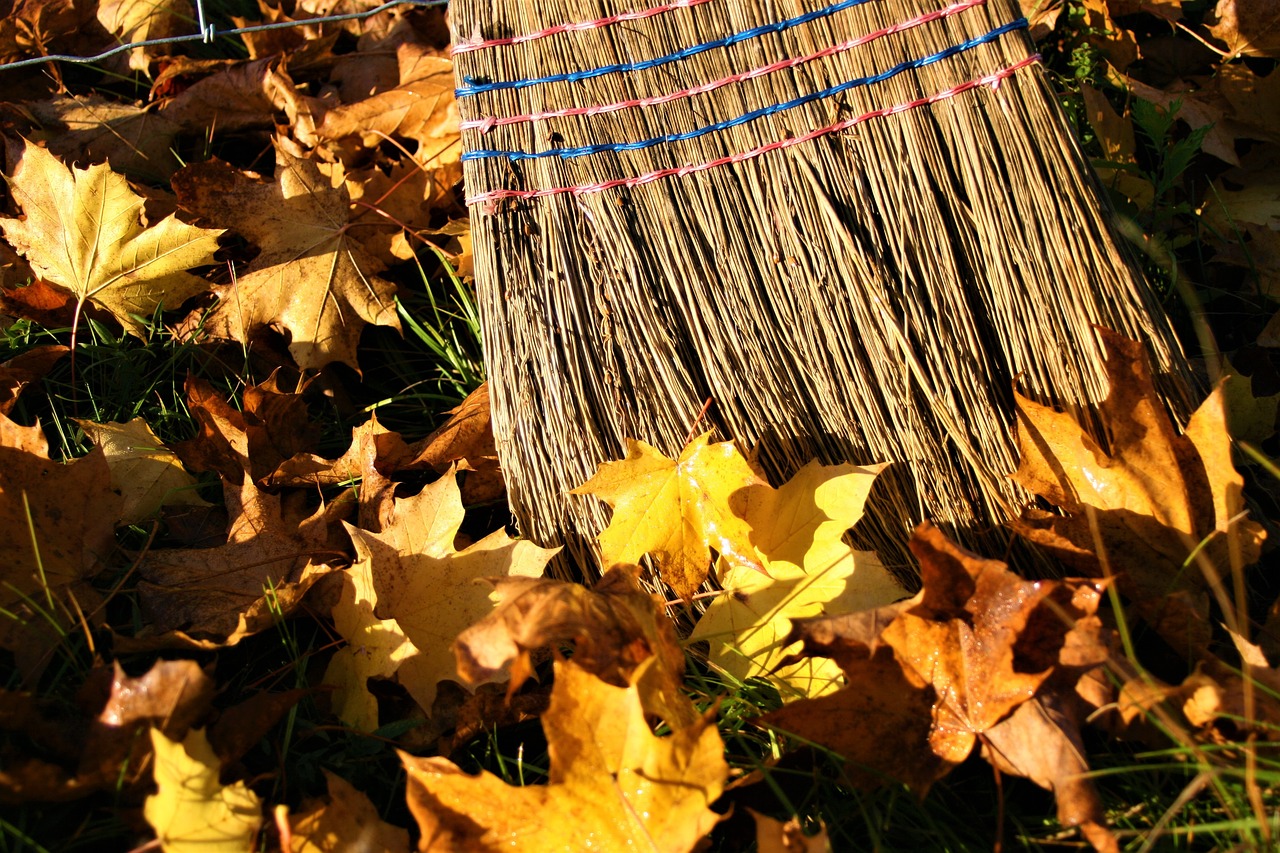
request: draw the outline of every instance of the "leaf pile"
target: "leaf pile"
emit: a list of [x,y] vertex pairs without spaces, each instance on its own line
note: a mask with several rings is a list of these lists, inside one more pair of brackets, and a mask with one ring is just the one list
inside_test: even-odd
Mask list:
[[[0,216],[0,539],[11,545],[0,574],[0,800],[20,815],[0,832],[86,844],[151,836],[162,851],[717,849],[816,850],[888,846],[906,824],[886,803],[934,803],[996,774],[998,807],[1054,796],[1057,817],[1040,836],[1112,852],[1134,813],[1097,771],[1134,743],[1185,760],[1198,781],[1181,799],[1232,825],[1266,821],[1280,742],[1280,604],[1265,565],[1268,527],[1254,500],[1267,487],[1240,462],[1279,453],[1267,353],[1280,333],[1251,330],[1187,425],[1169,419],[1139,345],[1101,330],[1111,391],[1090,413],[1055,412],[1017,394],[1018,482],[1039,498],[1009,526],[1018,541],[1005,556],[969,554],[928,523],[909,533],[920,584],[909,589],[851,537],[886,465],[806,465],[778,486],[761,477],[745,448],[701,434],[673,460],[635,439],[564,500],[606,503],[613,515],[598,544],[609,569],[593,584],[546,575],[557,554],[509,532],[487,388],[458,331],[469,322],[470,230],[460,201],[460,138],[443,12],[403,8],[341,23],[316,19],[377,4],[282,0],[225,23],[297,23],[240,36],[203,52],[134,47],[95,67],[6,73],[0,112],[5,181]],[[1197,283],[1230,278],[1233,298],[1274,299],[1275,178],[1278,17],[1269,3],[1074,0],[1034,4],[1028,13],[1090,147],[1153,271],[1174,277],[1194,244]],[[186,0],[0,0],[0,61],[186,32],[193,11]],[[979,848],[1000,844],[1003,827],[977,826]],[[1212,801],[1237,782],[1245,804]]]

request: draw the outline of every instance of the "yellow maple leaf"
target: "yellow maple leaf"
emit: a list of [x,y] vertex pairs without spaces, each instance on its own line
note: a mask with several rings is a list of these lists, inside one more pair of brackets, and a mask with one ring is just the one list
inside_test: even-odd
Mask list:
[[150,518],[164,505],[208,505],[194,490],[196,479],[185,470],[175,454],[161,443],[144,419],[136,418],[127,423],[97,423],[81,420],[76,421],[93,443],[103,451],[110,471],[112,484],[121,494],[124,502],[118,518],[120,524],[127,525]]
[[143,199],[131,190],[125,178],[101,163],[84,170],[68,168],[50,153],[26,140],[24,152],[8,182],[11,193],[24,212],[24,219],[0,217],[0,228],[10,243],[45,281],[72,292],[77,299],[76,318],[88,301],[113,315],[128,333],[142,337],[143,326],[133,315],[149,316],[161,305],[174,309],[189,297],[210,288],[206,281],[187,272],[189,268],[211,263],[222,231],[199,228],[181,222],[172,214],[151,227],[146,222]]
[[165,853],[246,853],[252,849],[261,821],[261,804],[259,798],[241,781],[224,787],[219,781],[220,763],[202,730],[193,728],[182,742],[169,740],[159,729],[152,728],[150,733],[154,751],[154,773],[158,791],[145,800],[144,816],[156,833],[158,842]]
[[741,515],[754,490],[768,486],[753,470],[732,442],[710,444],[708,432],[690,442],[675,461],[643,442],[628,439],[626,459],[602,464],[596,474],[570,494],[596,495],[614,509],[612,521],[598,539],[605,566],[637,562],[646,554],[653,555],[662,578],[677,594],[690,598],[708,575],[712,548],[732,567],[745,567],[763,573],[763,561],[750,540],[748,524]]
[[369,851],[380,851],[384,853],[409,853],[409,836],[406,830],[384,822],[370,799],[343,779],[326,770],[329,798],[328,802],[315,805],[290,820],[292,835],[289,853],[325,853]]
[[708,808],[722,792],[728,772],[722,741],[710,715],[661,738],[651,733],[639,684],[655,659],[651,658],[638,667],[627,688],[609,685],[568,661],[557,661],[550,705],[542,717],[550,758],[549,785],[513,787],[487,772],[471,777],[447,759],[401,756],[408,771],[408,804],[422,830],[422,850],[611,850],[690,851],[722,818]]
[[451,471],[411,498],[396,499],[393,518],[380,534],[348,527],[360,561],[369,561],[379,604],[376,615],[393,618],[418,651],[402,660],[397,671],[398,680],[426,712],[432,709],[439,680],[458,678],[452,643],[463,630],[492,611],[491,586],[475,583],[478,579],[512,576],[541,577],[547,562],[559,549],[543,549],[526,540],[514,540],[501,529],[459,552],[453,546],[464,513],[455,474]]
[[777,684],[784,700],[825,694],[839,687],[844,678],[838,665],[828,658],[808,658],[781,668],[779,664],[794,648],[783,641],[791,631],[791,620],[868,609],[892,602],[906,593],[873,552],[856,551],[843,541],[844,533],[860,519],[874,478],[886,466],[862,467],[850,465],[824,466],[811,461],[780,489],[758,489],[745,510],[754,545],[766,558],[768,575],[734,566],[720,572],[725,592],[712,603],[695,627],[690,640],[710,640],[710,661],[739,680],[762,675]]
[[[418,655],[418,649],[406,638],[395,619],[378,619],[375,613],[377,599],[371,570],[372,564],[368,550],[363,547],[356,528],[347,527],[357,545],[358,559],[343,575],[343,590],[332,611],[335,629],[348,643],[332,657],[322,682],[336,687],[332,700],[333,711],[345,724],[363,731],[372,731],[379,726],[377,700],[366,687],[369,678],[389,678],[409,659]],[[406,671],[405,680],[413,680]]]

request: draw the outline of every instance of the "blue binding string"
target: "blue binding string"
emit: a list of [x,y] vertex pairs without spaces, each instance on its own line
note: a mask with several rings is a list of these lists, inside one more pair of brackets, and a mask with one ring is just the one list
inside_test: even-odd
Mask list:
[[872,0],[843,0],[836,4],[791,18],[746,30],[721,39],[692,46],[668,55],[638,62],[612,65],[538,78],[483,83],[470,76],[462,78],[468,85],[455,89],[455,95],[460,98],[492,91],[525,88],[546,83],[577,82],[613,73],[638,71],[657,67],[691,57],[711,50],[729,46],[767,34],[781,32],[799,25],[824,18],[843,10],[865,4]]
[[741,125],[762,117],[771,115],[836,95],[854,88],[884,81],[905,71],[924,67],[996,39],[1004,34],[1028,27],[1026,18],[1020,18],[982,35],[925,57],[904,62],[884,71],[865,77],[859,78],[785,102],[758,109],[735,118],[704,126],[690,131],[631,142],[598,144],[573,148],[562,148],[531,152],[496,150],[472,150],[461,155],[464,161],[499,157],[514,161],[520,161],[551,157],[568,159],[608,152],[633,151],[646,149],[657,145],[684,141]]

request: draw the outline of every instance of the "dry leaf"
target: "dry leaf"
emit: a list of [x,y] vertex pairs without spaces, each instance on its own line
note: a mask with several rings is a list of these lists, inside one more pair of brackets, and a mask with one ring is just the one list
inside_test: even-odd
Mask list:
[[171,215],[149,228],[143,210],[143,199],[130,189],[125,179],[103,164],[83,170],[68,168],[46,151],[28,142],[9,182],[10,190],[26,216],[22,220],[0,217],[0,228],[13,247],[23,254],[42,278],[76,295],[78,312],[88,302],[112,314],[127,332],[142,337],[145,327],[131,315],[151,316],[159,306],[177,308],[183,301],[210,288],[206,281],[187,272],[191,267],[212,263],[220,231],[186,225]]
[[602,464],[594,476],[570,494],[594,495],[613,507],[613,518],[598,540],[604,565],[638,562],[645,554],[653,555],[662,578],[677,594],[688,599],[708,576],[712,548],[730,565],[763,571],[763,560],[751,542],[748,524],[740,515],[748,489],[764,484],[732,442],[710,444],[708,432],[688,443],[677,460],[671,460],[647,444],[628,438],[626,459]]
[[393,520],[379,533],[348,527],[359,561],[370,561],[378,603],[378,617],[392,617],[419,652],[400,663],[399,681],[427,713],[431,711],[439,680],[458,678],[451,644],[465,628],[493,611],[488,588],[476,580],[508,576],[541,577],[547,562],[559,549],[543,549],[526,540],[513,540],[501,529],[458,552],[453,545],[464,515],[455,475],[450,472],[411,498],[396,499]]
[[[889,779],[903,781],[923,795],[931,784],[968,756],[976,740],[1034,695],[1063,661],[1075,677],[1102,658],[1086,647],[1097,622],[1089,622],[1080,636],[1061,614],[1090,619],[1099,599],[1096,591],[1081,596],[1071,583],[1022,581],[1000,562],[978,558],[950,542],[935,528],[921,524],[909,545],[921,564],[923,587],[914,599],[859,614],[800,623],[788,641],[802,640],[805,654],[832,656],[844,671],[848,686],[832,694],[796,702],[761,719],[834,749],[845,757],[850,778],[861,787],[874,787]],[[1063,606],[1064,596],[1076,613]]]
[[[66,601],[90,594],[81,584],[96,575],[115,548],[114,529],[123,499],[109,487],[110,473],[103,453],[98,449],[65,465],[48,459],[48,443],[40,426],[21,427],[0,413],[0,541],[11,543],[0,571],[0,607],[13,616],[0,619],[0,647],[16,650],[21,644],[23,623],[43,625],[46,618],[56,618],[68,624],[79,620],[65,612]],[[28,600],[46,611],[44,617],[33,610]],[[24,652],[39,654],[41,650],[27,647]]]
[[308,515],[302,495],[277,496],[268,494],[249,482],[235,488],[228,486],[225,493],[230,522],[225,545],[208,549],[149,550],[140,561],[138,591],[150,624],[157,632],[179,631],[223,643],[272,626],[274,605],[287,615],[308,588],[335,563],[345,560],[345,547],[335,523],[346,510],[335,502]]
[[[721,818],[708,807],[719,797],[728,774],[723,745],[712,717],[705,717],[662,738],[652,735],[638,684],[624,688],[608,685],[568,661],[557,662],[551,705],[541,718],[551,759],[547,786],[512,787],[487,772],[471,777],[447,759],[401,756],[409,776],[407,801],[422,831],[421,851],[506,851],[514,848],[533,850],[621,850],[639,848],[667,853],[692,850]],[[637,670],[636,681],[642,680],[647,661]]]
[[1245,56],[1280,58],[1280,7],[1272,0],[1218,0],[1213,16],[1215,23],[1208,29],[1214,37],[1225,44],[1230,57]]
[[329,797],[327,802],[314,804],[306,811],[290,819],[292,842],[288,853],[373,853],[378,850],[387,853],[410,853],[408,830],[385,823],[369,798],[340,777],[325,770]]
[[451,59],[437,55],[416,43],[401,43],[396,50],[399,69],[399,83],[396,88],[376,93],[361,101],[336,107],[328,112],[317,130],[318,137],[324,141],[359,135],[365,148],[376,148],[387,138],[398,137],[412,140],[418,144],[414,159],[425,166],[439,167],[459,162],[462,153],[458,111],[453,93],[455,83]]
[[46,100],[23,104],[22,108],[39,124],[39,129],[28,135],[33,141],[44,142],[51,152],[68,162],[107,162],[113,171],[143,180],[166,182],[179,165],[172,151],[179,126],[150,107],[118,102],[96,94],[77,95],[63,94]]
[[356,367],[356,347],[366,323],[401,328],[394,304],[395,286],[375,274],[383,268],[348,231],[350,198],[339,166],[326,178],[315,162],[293,155],[278,145],[276,181],[262,182],[217,161],[190,165],[176,174],[173,183],[181,204],[204,218],[234,223],[237,231],[259,245],[261,252],[234,284],[219,290],[220,301],[204,319],[203,331],[220,338],[245,342],[269,327],[289,337],[289,352],[302,370],[315,370],[335,361]]
[[40,345],[32,348],[0,364],[0,414],[8,415],[12,410],[25,386],[44,377],[54,365],[70,351],[68,347],[61,345]]
[[314,114],[321,109],[319,103],[300,94],[292,80],[280,66],[279,58],[271,57],[266,59],[234,64],[196,82],[171,101],[163,105],[160,115],[188,132],[204,135],[214,131],[225,134],[257,130],[275,130],[275,115],[284,114],[291,126],[312,127],[315,121]]
[[103,450],[111,475],[112,486],[124,497],[118,520],[121,525],[133,524],[153,517],[163,505],[207,506],[195,489],[196,480],[182,466],[176,455],[162,444],[142,418],[136,418],[126,424],[114,423],[100,424],[81,420],[77,422],[95,446]]
[[1055,696],[1038,698],[1020,705],[1009,717],[988,730],[983,738],[983,756],[1000,771],[1027,778],[1055,794],[1059,822],[1065,827],[1077,827],[1099,853],[1119,853],[1119,843],[1106,826],[1104,804],[1089,775],[1089,769],[1079,731],[1079,723],[1062,707],[1063,703]]
[[[1265,533],[1259,524],[1237,515],[1241,512],[1243,480],[1233,467],[1220,388],[1196,411],[1182,436],[1178,434],[1154,388],[1142,345],[1103,331],[1110,391],[1097,412],[1108,434],[1109,448],[1099,446],[1071,415],[1055,411],[1018,395],[1018,439],[1022,459],[1015,477],[1020,484],[1068,512],[1066,517],[1028,512],[1013,528],[1087,575],[1102,576],[1104,558],[1135,609],[1179,651],[1195,655],[1209,640],[1205,571],[1230,572],[1229,539],[1235,537],[1244,565],[1257,560]],[[1196,549],[1198,556],[1184,569]]]
[[[340,598],[331,611],[335,630],[348,644],[333,655],[323,678],[323,683],[335,687],[332,699],[333,712],[343,723],[361,731],[372,731],[379,727],[377,699],[368,691],[367,682],[369,678],[391,678],[407,659],[417,656],[419,651],[405,636],[394,619],[380,620],[375,615],[377,599],[371,572],[371,560],[361,552],[354,564],[341,575],[343,584]],[[404,676],[409,681],[417,680],[411,668]]]
[[219,781],[220,764],[202,730],[192,730],[183,741],[172,741],[157,729],[151,729],[151,739],[155,753],[154,773],[158,791],[146,799],[143,815],[154,830],[164,853],[251,853],[261,821],[261,801],[242,781],[224,787]]
[[494,580],[491,598],[498,602],[493,612],[461,633],[453,645],[459,678],[470,687],[510,678],[509,696],[533,673],[532,651],[573,643],[575,664],[609,683],[625,686],[640,663],[657,658],[647,672],[651,711],[676,724],[691,724],[698,714],[682,692],[685,659],[671,621],[655,598],[640,588],[638,566],[622,564],[610,569],[591,590],[578,583],[521,577]]
[[807,658],[784,667],[781,662],[793,651],[783,640],[790,632],[793,619],[872,609],[905,596],[903,589],[872,552],[855,551],[842,538],[860,518],[874,478],[885,467],[825,466],[810,462],[778,490],[758,485],[747,499],[745,515],[755,548],[765,557],[768,575],[742,567],[722,567],[720,580],[725,592],[714,600],[696,626],[689,640],[711,640],[710,661],[740,681],[764,675],[778,685],[784,701],[803,696],[816,696],[837,689],[843,677],[838,665],[826,658]]
[[175,444],[173,450],[189,468],[199,471],[215,471],[228,483],[242,483],[246,477],[253,482],[262,482],[285,460],[302,453],[318,440],[318,430],[312,421],[302,394],[285,392],[278,387],[277,375],[273,375],[259,385],[246,387],[243,396],[243,410],[236,410],[205,380],[189,376],[186,382],[187,405],[200,430],[194,438]]
[[424,465],[443,473],[454,462],[464,462],[467,472],[463,486],[463,501],[468,504],[479,504],[499,499],[506,492],[499,464],[491,419],[489,390],[486,382],[473,391],[456,407],[448,412],[450,416],[446,423],[425,438],[410,446],[414,459],[405,467],[414,468]]
[[[188,0],[98,0],[96,16],[98,22],[118,45],[185,34],[195,14]],[[133,48],[125,54],[126,62],[120,64],[129,69],[146,72],[150,65],[152,56],[166,52],[166,45]]]

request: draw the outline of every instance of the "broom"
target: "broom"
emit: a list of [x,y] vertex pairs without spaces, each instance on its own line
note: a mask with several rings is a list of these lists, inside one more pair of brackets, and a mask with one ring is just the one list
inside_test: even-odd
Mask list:
[[1004,476],[1015,469],[1011,384],[1042,401],[1075,408],[1100,399],[1106,390],[1096,323],[1146,342],[1157,371],[1186,377],[1185,361],[1157,302],[1109,229],[1108,212],[1038,63],[1014,0],[622,0],[455,0],[450,9],[477,284],[498,447],[514,515],[523,533],[542,545],[563,544],[579,564],[591,559],[593,538],[607,519],[597,500],[566,495],[635,437],[675,456],[709,398],[708,422],[751,448],[771,478],[784,478],[814,456],[827,463],[896,461],[902,474],[861,537],[895,570],[911,565],[903,545],[911,524],[927,517],[978,548],[1028,499]]

